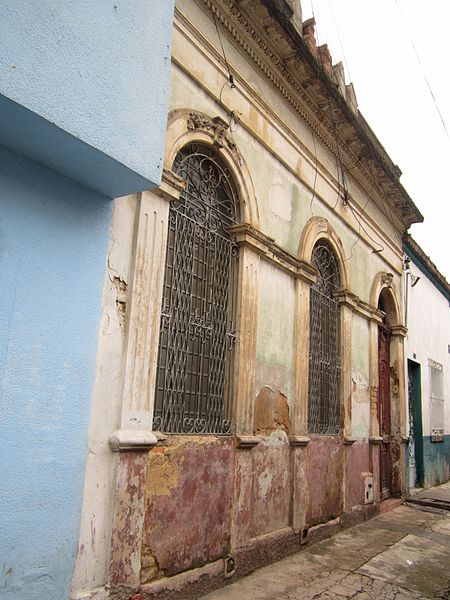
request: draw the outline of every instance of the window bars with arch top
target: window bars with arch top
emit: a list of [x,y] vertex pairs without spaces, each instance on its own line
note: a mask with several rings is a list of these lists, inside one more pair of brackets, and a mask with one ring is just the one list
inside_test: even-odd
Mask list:
[[341,371],[339,335],[339,304],[333,296],[340,286],[340,274],[338,260],[330,245],[324,240],[320,240],[314,247],[311,261],[318,271],[316,283],[310,290],[310,331],[308,409],[308,432],[313,434],[334,435],[341,433],[340,404],[340,397],[339,388]]
[[193,143],[184,147],[175,158],[173,170],[186,181],[186,187],[178,201],[172,203],[169,210],[169,222],[162,306],[153,429],[173,433],[201,434],[205,433],[228,434],[232,431],[231,413],[232,375],[236,337],[235,306],[236,300],[238,247],[226,230],[239,221],[239,200],[230,172],[213,149],[205,145]]

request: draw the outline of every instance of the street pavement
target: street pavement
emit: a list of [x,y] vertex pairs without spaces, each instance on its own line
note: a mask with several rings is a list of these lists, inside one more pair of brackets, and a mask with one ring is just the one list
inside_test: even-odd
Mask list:
[[449,510],[432,506],[408,502],[362,524],[346,530],[333,537],[307,547],[302,551],[278,562],[260,569],[228,586],[203,596],[201,600],[342,600],[346,599],[365,600],[450,600],[450,482],[442,486],[416,494],[412,499],[438,500],[441,506],[447,503]]

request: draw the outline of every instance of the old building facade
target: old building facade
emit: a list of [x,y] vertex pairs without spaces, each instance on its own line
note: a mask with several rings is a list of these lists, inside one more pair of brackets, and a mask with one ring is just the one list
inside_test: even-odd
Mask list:
[[404,368],[403,233],[422,217],[399,182],[400,174],[358,111],[352,86],[345,83],[342,65],[333,65],[326,47],[316,47],[313,22],[301,23],[301,4],[278,0],[177,0],[175,10],[168,121],[163,181],[159,190],[121,198],[115,204],[104,294],[91,427],[91,445],[105,460],[85,486],[86,528],[78,560],[101,567],[103,580],[94,575],[75,591],[73,598],[192,597],[338,529],[377,514],[382,499],[405,496],[407,427]]
[[405,236],[404,247],[406,259],[405,282],[405,312],[408,331],[406,347],[409,420],[408,473],[407,477],[410,489],[421,487],[428,488],[445,482],[450,479],[450,333],[450,288],[449,284],[414,239],[409,236]]

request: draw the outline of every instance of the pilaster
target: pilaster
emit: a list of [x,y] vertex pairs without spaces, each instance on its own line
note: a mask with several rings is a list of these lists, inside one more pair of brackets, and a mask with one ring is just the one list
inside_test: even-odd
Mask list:
[[238,313],[239,317],[238,332],[238,340],[236,356],[236,366],[235,391],[236,403],[235,407],[236,433],[240,436],[253,436],[253,417],[254,391],[253,387],[255,378],[257,318],[259,291],[259,276],[260,256],[251,246],[240,243],[240,252]]
[[293,407],[291,421],[291,434],[295,436],[307,435],[308,391],[309,354],[310,306],[310,289],[311,283],[302,277],[298,277],[296,281],[296,307],[294,341],[294,362],[295,368],[294,391]]
[[352,323],[353,311],[356,305],[354,297],[346,290],[340,290],[337,296],[340,306],[340,344],[341,364],[340,395],[342,403],[342,422],[343,433],[349,441],[352,435]]
[[127,323],[128,337],[125,357],[124,386],[120,429],[109,438],[113,450],[147,449],[156,444],[157,440],[152,433],[153,406],[161,311],[161,302],[166,251],[169,209],[169,201],[178,199],[185,184],[176,174],[165,170],[161,186],[158,190],[140,194],[134,253],[134,260],[129,314]]
[[374,437],[379,436],[378,405],[378,320],[371,318],[369,328],[369,369],[370,391],[370,426],[369,424],[370,437]]

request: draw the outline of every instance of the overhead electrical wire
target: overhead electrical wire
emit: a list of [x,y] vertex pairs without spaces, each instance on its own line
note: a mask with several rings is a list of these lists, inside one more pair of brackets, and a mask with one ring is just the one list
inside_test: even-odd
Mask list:
[[433,102],[436,110],[438,114],[447,138],[450,140],[450,135],[448,130],[444,119],[436,98],[425,71],[425,69],[416,46],[413,40],[412,36],[406,23],[406,21],[400,6],[398,0],[394,0],[401,18],[405,31],[407,34],[415,55],[416,59],[421,70],[427,87]]
[[[230,84],[231,88],[236,88],[235,84],[233,75],[232,75],[231,71],[226,55],[225,49],[222,40],[214,11],[211,4],[211,12],[219,41],[221,47],[224,60],[228,74],[228,80]],[[222,92],[224,85],[221,91]]]
[[235,89],[236,85],[227,58],[225,50],[216,17],[214,11],[212,4],[211,6],[211,13],[217,34],[226,68],[228,73],[228,77],[222,86],[219,95],[219,104],[225,109],[228,114],[228,131],[235,144],[239,164],[242,163],[241,155],[234,137],[234,133],[236,133],[239,127],[239,119],[237,115],[242,114],[235,110],[230,110],[223,104],[222,97],[223,91],[226,85],[229,84],[231,89]]
[[[344,191],[343,195],[344,199],[347,194],[345,179],[345,175],[340,155],[339,144],[336,133],[336,124],[334,120],[331,103],[328,96],[327,101],[331,121],[334,139],[335,139],[336,165],[338,192],[333,209],[335,210],[341,198],[341,187]],[[321,52],[318,55],[318,62],[323,72],[325,72]],[[313,0],[310,1],[314,24],[315,22],[315,16]],[[320,42],[318,30],[316,27],[317,41],[318,46],[320,46]]]
[[350,70],[347,61],[344,48],[339,31],[337,25],[337,21],[330,0],[327,0],[335,31],[336,31],[337,36],[341,50],[344,62],[345,67],[345,71],[348,75],[350,81],[352,81]]
[[[328,97],[328,105],[333,132],[336,142],[336,158],[338,181],[338,195],[334,207],[335,210],[341,196],[341,184],[343,191],[343,203],[348,206],[358,224],[358,233],[356,238],[351,247],[350,256],[343,260],[343,262],[350,260],[353,256],[353,250],[356,245],[361,239],[361,229],[371,241],[378,246],[377,250],[372,250],[373,253],[379,253],[384,251],[385,247],[371,236],[361,222],[362,215],[364,214],[370,199],[369,196],[359,217],[351,203],[350,197],[345,179],[345,173],[343,164],[341,158],[339,144],[336,133],[336,126],[330,101]],[[328,0],[336,33],[340,44],[346,69],[348,69],[343,44],[337,26],[332,9]],[[310,1],[311,9],[314,21],[315,23],[315,17],[313,0]],[[324,69],[321,54],[319,52],[319,61],[323,71]],[[320,47],[319,35],[317,29],[317,42]],[[373,155],[373,149],[369,141],[370,150]],[[356,164],[353,168],[356,168]]]
[[313,211],[312,208],[313,202],[316,196],[316,187],[318,172],[318,161],[317,148],[314,131],[312,127],[311,126],[311,131],[314,149],[315,161],[315,170],[314,177],[312,194],[310,202],[310,210],[311,216],[315,216]]
[[[350,81],[352,81],[350,70],[348,66],[344,45],[338,28],[337,23],[332,6],[330,0],[327,0],[330,11],[332,17],[333,23],[340,46],[345,66],[346,71],[349,77]],[[379,182],[376,186],[379,192],[383,196],[385,200],[384,204],[389,214],[391,221],[394,222],[394,217],[391,209],[389,200],[383,187]],[[369,150],[371,154],[372,159],[375,165],[376,159],[373,146],[369,142]],[[399,235],[394,226],[394,231],[396,235],[398,241],[401,245],[402,241],[401,236]],[[357,164],[352,167],[351,166],[351,170],[358,167],[362,163],[362,159],[360,158],[357,163]],[[366,206],[367,208],[368,201],[367,201],[364,207],[363,211],[364,213]]]

